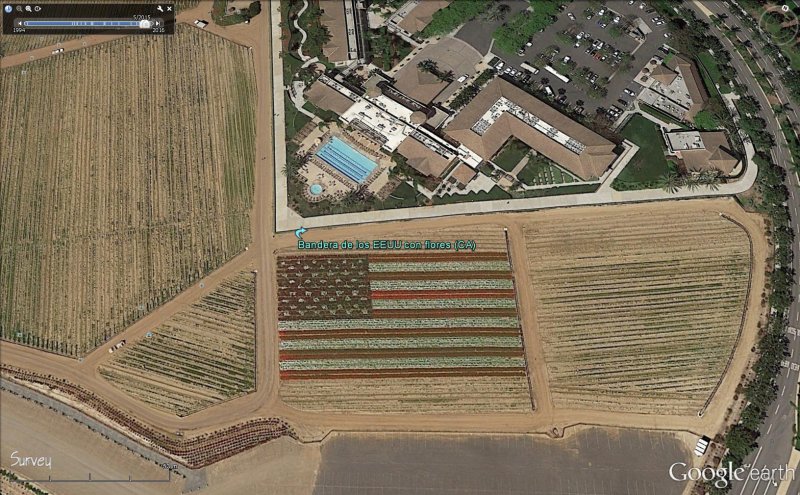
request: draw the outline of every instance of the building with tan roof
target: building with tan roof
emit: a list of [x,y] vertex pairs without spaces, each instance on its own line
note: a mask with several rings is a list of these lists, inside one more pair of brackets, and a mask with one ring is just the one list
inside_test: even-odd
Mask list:
[[446,134],[486,160],[491,160],[511,137],[515,137],[583,180],[594,180],[602,176],[617,158],[614,143],[567,117],[540,100],[502,79],[496,79],[488,85],[455,117],[445,129]]
[[731,175],[740,161],[730,149],[730,145],[724,132],[720,131],[707,132],[693,131],[679,131],[665,134],[670,153],[682,160],[688,171],[692,172],[708,170],[718,170],[727,175]]
[[306,99],[321,109],[332,111],[341,116],[352,106],[355,102],[337,90],[317,79],[306,91],[305,94]]
[[452,162],[452,158],[446,157],[438,153],[432,148],[409,136],[400,144],[396,151],[405,157],[409,165],[421,173],[428,176],[436,178],[442,175]]
[[323,54],[327,60],[336,65],[345,65],[351,61],[358,59],[365,54],[359,53],[360,47],[360,39],[359,12],[352,0],[318,0],[320,11],[321,9],[320,23],[327,28],[331,38],[323,46]]
[[678,119],[693,122],[694,117],[707,104],[708,98],[701,77],[694,63],[678,55],[674,55],[665,62],[661,57],[654,56],[633,80],[646,88],[638,96],[639,102],[658,109]]
[[654,68],[650,74],[650,78],[651,77],[662,84],[668,86],[675,80],[678,75],[676,72],[663,65],[659,65]]
[[453,170],[450,176],[456,183],[462,186],[466,186],[468,184],[477,176],[478,172],[474,169],[462,162],[460,162]]
[[683,79],[690,98],[692,102],[685,117],[688,121],[693,121],[694,116],[704,107],[708,100],[708,95],[703,84],[702,79],[696,66],[694,63],[680,56],[676,55],[667,61],[667,66],[674,71],[679,72]]
[[409,12],[405,16],[398,24],[400,28],[411,34],[421,31],[431,22],[435,12],[448,6],[452,0],[424,0],[417,2],[416,6]]

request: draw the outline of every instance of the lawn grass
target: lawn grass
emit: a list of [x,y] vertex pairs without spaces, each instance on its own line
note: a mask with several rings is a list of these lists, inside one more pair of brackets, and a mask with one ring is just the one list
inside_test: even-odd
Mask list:
[[329,110],[325,110],[318,107],[309,101],[307,101],[303,106],[304,109],[314,114],[324,121],[329,122],[333,122],[338,121],[339,115],[334,112]]
[[634,115],[620,132],[625,138],[638,145],[640,149],[617,177],[611,186],[618,190],[641,189],[657,188],[657,182],[660,177],[669,173],[669,165],[664,155],[665,145],[657,125],[640,115]]
[[405,182],[401,182],[397,187],[381,205],[381,209],[392,209],[419,206],[418,197],[419,193],[412,186]]
[[522,159],[526,155],[530,149],[527,145],[520,141],[512,138],[512,139],[508,141],[501,151],[493,161],[498,166],[506,172],[511,172],[514,168]]
[[285,108],[286,137],[287,141],[291,140],[299,131],[304,126],[311,120],[308,116],[298,111],[287,94],[284,99]]
[[451,204],[465,202],[485,201],[496,200],[510,199],[513,197],[507,192],[498,186],[495,186],[488,192],[471,193],[466,195],[455,195],[443,197],[435,196],[433,200],[434,204]]
[[562,195],[576,194],[591,193],[596,191],[600,187],[599,183],[576,184],[543,189],[539,189],[524,191],[523,197],[527,198],[542,197]]
[[641,110],[665,122],[674,124],[685,130],[690,129],[687,125],[662,111],[649,105],[640,102],[639,106]]
[[531,158],[517,176],[521,183],[531,186],[570,183],[575,182],[574,177],[564,171],[544,157],[540,155]]
[[723,94],[730,93],[732,90],[723,77],[715,58],[708,52],[702,52],[697,56],[697,60],[700,64],[700,72],[704,82],[710,94],[714,94],[716,91],[716,85],[719,85],[719,92]]

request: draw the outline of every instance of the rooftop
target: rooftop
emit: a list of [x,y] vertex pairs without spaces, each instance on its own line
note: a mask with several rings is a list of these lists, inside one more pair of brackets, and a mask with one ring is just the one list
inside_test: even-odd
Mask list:
[[444,130],[447,134],[486,160],[490,160],[510,137],[514,136],[582,179],[591,180],[598,178],[607,170],[617,157],[613,152],[615,144],[564,115],[543,102],[503,79],[495,79],[480,92],[455,118]]
[[437,11],[449,5],[452,0],[424,0],[417,2],[416,6],[409,12],[405,16],[398,24],[398,26],[409,33],[414,34],[422,30],[431,22],[433,14]]
[[689,171],[700,171],[717,169],[729,176],[740,161],[730,150],[730,145],[724,132],[720,131],[709,132],[689,131],[681,131],[679,132],[671,132],[666,134],[667,142],[671,151],[682,160]]
[[358,57],[356,44],[355,29],[352,25],[352,12],[347,11],[352,9],[352,2],[348,0],[319,0],[319,6],[322,11],[320,19],[321,24],[326,27],[330,35],[330,40],[323,45],[323,54],[332,63],[349,61]]
[[408,164],[423,174],[433,177],[439,177],[448,167],[452,161],[452,157],[448,158],[439,154],[430,147],[424,144],[413,137],[407,137],[396,150],[407,159]]
[[335,89],[317,79],[309,88],[305,93],[305,98],[321,109],[332,111],[339,115],[344,114],[354,103],[354,101]]

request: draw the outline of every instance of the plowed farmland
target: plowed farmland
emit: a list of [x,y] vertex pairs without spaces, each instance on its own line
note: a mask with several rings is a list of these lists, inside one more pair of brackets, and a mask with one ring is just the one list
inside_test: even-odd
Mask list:
[[173,317],[153,331],[151,336],[122,348],[99,370],[102,376],[126,392],[158,409],[184,416],[253,390],[255,383],[255,278],[251,272],[244,272],[228,279],[210,294]]
[[161,37],[133,36],[0,71],[3,98],[0,102],[0,142],[5,143],[0,159],[0,331],[2,338],[70,356],[80,356],[105,341],[244,249],[251,239],[249,218],[253,193],[254,133],[254,69],[249,50],[203,31],[178,24],[175,36]]
[[524,230],[536,303],[537,322],[543,341],[553,403],[558,407],[583,408],[666,414],[696,414],[702,409],[722,377],[739,335],[747,299],[752,250],[747,233],[740,226],[714,212],[677,211],[671,214],[604,212],[572,222],[544,220],[527,224]]
[[507,256],[504,251],[460,252],[379,253],[338,255],[283,255],[278,258],[279,317],[281,396],[287,404],[305,410],[370,412],[523,411],[532,409],[513,281]]

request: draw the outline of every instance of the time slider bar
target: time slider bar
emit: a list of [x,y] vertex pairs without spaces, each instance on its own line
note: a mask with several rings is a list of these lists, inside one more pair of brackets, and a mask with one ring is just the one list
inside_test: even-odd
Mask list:
[[19,19],[15,21],[16,26],[32,29],[45,29],[60,28],[90,29],[94,28],[103,29],[115,28],[122,29],[130,29],[134,28],[149,29],[159,27],[163,27],[164,23],[162,19],[145,19],[141,20],[121,19],[73,19],[69,20],[57,19]]

